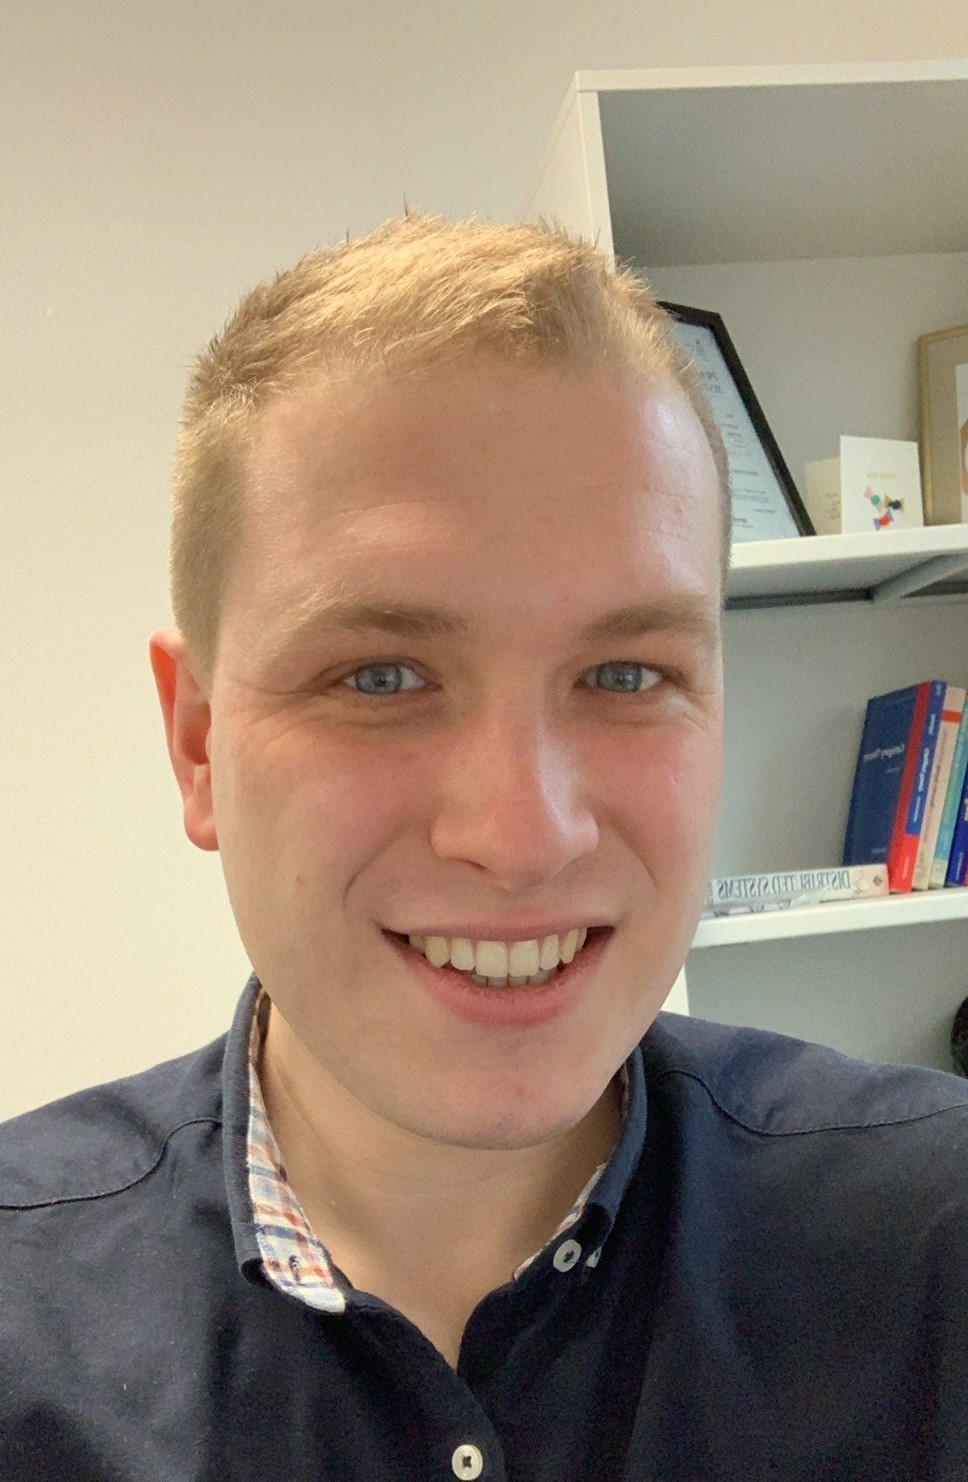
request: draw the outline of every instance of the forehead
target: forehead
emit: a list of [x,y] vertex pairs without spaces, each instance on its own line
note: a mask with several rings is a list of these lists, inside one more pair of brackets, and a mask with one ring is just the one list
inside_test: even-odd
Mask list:
[[354,590],[399,599],[433,588],[453,599],[483,583],[499,583],[511,610],[518,601],[524,610],[566,580],[572,606],[594,606],[604,573],[609,595],[626,599],[704,595],[718,607],[718,500],[715,467],[701,427],[679,388],[668,384],[651,387],[603,373],[593,375],[501,365],[443,372],[412,380],[311,386],[280,399],[264,413],[250,457],[246,531],[236,577],[271,637],[290,630],[295,614],[330,596],[352,597]]
[[528,367],[483,359],[470,365],[392,381],[378,377],[308,385],[268,404],[254,438],[249,468],[251,492],[279,508],[275,494],[283,478],[289,487],[368,497],[388,480],[434,493],[434,479],[448,478],[447,490],[499,497],[506,477],[509,491],[520,497],[514,475],[525,467],[530,478],[552,477],[559,488],[601,483],[604,491],[623,475],[650,484],[649,467],[658,462],[689,463],[696,474],[714,468],[705,437],[681,389],[667,380],[651,386],[641,378],[602,371],[591,373],[550,366]]

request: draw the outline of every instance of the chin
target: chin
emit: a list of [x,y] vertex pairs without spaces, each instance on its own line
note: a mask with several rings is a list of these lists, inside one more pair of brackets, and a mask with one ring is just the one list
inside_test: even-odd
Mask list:
[[518,1092],[516,1097],[506,1094],[504,1089],[482,1087],[477,1094],[477,1104],[452,1105],[445,1113],[439,1105],[418,1119],[412,1116],[400,1122],[416,1134],[443,1144],[471,1149],[512,1152],[546,1144],[566,1136],[594,1111],[611,1081],[611,1076],[603,1085],[590,1088],[587,1095],[577,1094],[573,1084],[568,1091],[542,1103]]

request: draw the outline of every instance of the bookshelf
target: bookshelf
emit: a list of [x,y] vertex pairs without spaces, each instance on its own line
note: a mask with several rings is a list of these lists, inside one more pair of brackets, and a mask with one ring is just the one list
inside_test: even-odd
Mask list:
[[791,601],[799,605],[836,598],[884,602],[915,595],[966,595],[957,589],[964,582],[968,591],[968,528],[956,525],[853,534],[815,536],[808,539],[745,543],[734,546],[727,595],[727,610],[758,605],[777,606]]
[[[721,313],[796,481],[802,490],[804,462],[835,455],[839,435],[917,438],[916,339],[922,333],[968,321],[968,221],[960,191],[968,126],[968,62],[578,72],[571,83],[521,215],[553,217],[644,274],[658,297]],[[727,763],[711,873],[720,875],[838,864],[866,699],[873,694],[934,677],[968,685],[968,525],[736,545],[724,616]],[[669,1009],[801,1036],[862,1057],[951,1067],[946,1040],[955,1008],[968,994],[968,892],[967,888],[702,922]]]
[[881,928],[945,921],[958,921],[968,919],[968,888],[949,888],[869,900],[844,901],[790,908],[785,910],[715,918],[701,922],[694,937],[693,950],[717,946],[793,939],[808,936],[825,936],[843,932],[875,930]]

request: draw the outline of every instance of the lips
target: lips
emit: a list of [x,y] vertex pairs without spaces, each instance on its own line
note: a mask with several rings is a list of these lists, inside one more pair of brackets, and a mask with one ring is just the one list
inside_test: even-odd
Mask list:
[[545,983],[512,987],[484,987],[476,985],[468,974],[450,967],[436,968],[399,933],[384,932],[419,986],[448,1016],[485,1029],[530,1029],[546,1025],[571,1013],[593,983],[614,928],[606,927],[590,931],[584,947],[569,964],[552,973]]
[[563,938],[573,929],[588,930],[614,926],[611,921],[592,914],[582,914],[579,909],[572,918],[536,924],[523,923],[513,926],[483,924],[440,926],[410,926],[402,935],[414,935],[426,938],[435,936],[447,939],[461,938],[473,941],[487,940],[506,943],[544,939],[553,935]]

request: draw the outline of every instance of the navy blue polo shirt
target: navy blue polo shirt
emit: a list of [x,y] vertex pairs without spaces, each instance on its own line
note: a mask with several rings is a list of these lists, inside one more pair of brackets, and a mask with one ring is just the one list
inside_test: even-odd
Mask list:
[[260,983],[249,979],[229,1033],[193,1054],[50,1104],[0,1126],[0,1477],[6,1482],[342,1482],[353,1479],[588,1482],[962,1482],[968,1477],[968,1196],[968,1082],[942,1071],[868,1064],[792,1038],[661,1013],[628,1063],[629,1089],[620,1139],[576,1222],[473,1311],[455,1370],[397,1310],[344,1282],[341,1311],[316,1310],[269,1282],[261,1259],[247,1177],[248,1043]]

